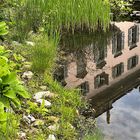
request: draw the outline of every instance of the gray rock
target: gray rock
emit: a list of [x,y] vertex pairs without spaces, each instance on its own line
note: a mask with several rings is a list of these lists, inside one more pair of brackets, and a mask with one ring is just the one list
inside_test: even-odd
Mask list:
[[18,134],[20,138],[21,139],[25,139],[26,137],[26,133],[22,132],[19,132]]
[[27,79],[31,79],[33,75],[34,74],[30,71],[25,72],[23,73],[22,78]]
[[38,92],[34,94],[33,99],[38,100],[44,97],[46,93],[46,91],[41,91],[43,92]]
[[26,116],[31,120],[31,123],[35,121],[36,119],[31,115]]
[[26,116],[25,114],[23,117],[23,120],[29,124],[33,123],[36,119],[31,115]]
[[47,97],[50,98],[54,97],[55,95],[56,94],[49,92],[51,91],[43,91],[35,93],[33,98],[36,100]]
[[133,14],[139,14],[140,12],[140,11],[133,11]]
[[140,12],[139,14],[136,14],[136,16],[140,16]]
[[48,140],[56,140],[56,137],[52,134],[50,134],[47,139]]
[[24,115],[23,118],[23,120],[29,124],[31,123],[31,121],[28,117]]
[[35,101],[38,101],[36,102],[42,104],[44,101],[44,106],[47,107],[51,107],[51,103],[48,101],[44,99],[39,99]]

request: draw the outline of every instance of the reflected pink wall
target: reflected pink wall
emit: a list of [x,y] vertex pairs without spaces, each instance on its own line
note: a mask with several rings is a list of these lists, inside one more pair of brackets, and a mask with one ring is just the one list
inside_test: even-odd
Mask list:
[[[128,46],[128,29],[133,26],[134,26],[134,23],[130,22],[118,22],[120,23],[115,22],[114,24],[122,31],[125,33],[125,41],[124,48],[121,55],[115,58],[114,59],[114,55],[112,53],[112,46],[111,42],[113,41],[110,41],[110,45],[107,48],[107,56],[105,59],[106,63],[105,68],[104,66],[102,70],[100,69],[96,70],[96,65],[93,60],[93,57],[92,50],[88,50],[91,54],[91,59],[89,59],[87,61],[87,68],[88,74],[82,79],[76,78],[77,70],[77,66],[75,61],[69,63],[68,68],[68,77],[66,77],[65,81],[67,82],[67,86],[65,87],[72,88],[79,86],[82,83],[86,81],[90,82],[89,83],[89,88],[90,90],[88,94],[92,96],[93,94],[97,94],[99,92],[103,90],[109,86],[119,81],[124,78],[130,74],[135,72],[138,69],[140,69],[140,62],[139,60],[138,65],[134,68],[130,70],[127,70],[127,62],[129,58],[135,55],[138,55],[140,60],[140,42],[137,43],[137,47],[130,50]],[[110,85],[105,85],[101,87],[98,89],[94,89],[94,78],[95,76],[103,72],[109,74],[109,83]],[[121,62],[124,62],[124,73],[120,76],[114,79],[112,77],[112,67],[113,67]],[[89,56],[87,57],[89,58]],[[94,73],[93,71],[94,69]]]

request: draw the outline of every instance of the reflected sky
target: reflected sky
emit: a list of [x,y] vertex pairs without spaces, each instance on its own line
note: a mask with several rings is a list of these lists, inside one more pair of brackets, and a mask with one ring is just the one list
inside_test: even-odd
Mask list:
[[106,123],[106,113],[103,114],[97,118],[97,121],[98,125],[102,132],[105,140],[140,140],[140,93],[138,89],[134,89],[129,93],[118,100],[113,104],[113,109],[111,109],[111,123],[109,124]]

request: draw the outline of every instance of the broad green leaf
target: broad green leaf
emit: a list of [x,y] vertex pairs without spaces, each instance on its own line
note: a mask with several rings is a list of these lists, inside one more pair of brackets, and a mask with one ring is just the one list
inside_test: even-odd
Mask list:
[[12,101],[12,102],[15,107],[20,107],[21,103],[20,105],[20,100],[18,98],[14,98],[10,100]]
[[17,94],[23,97],[24,98],[30,98],[30,95],[29,94],[22,85],[20,85],[20,84],[16,86],[17,92]]
[[14,90],[12,89],[9,90],[5,93],[3,95],[11,99],[12,99],[16,98],[16,94]]
[[6,23],[2,21],[1,23],[0,21],[0,29],[6,26]]
[[10,74],[5,76],[5,77],[2,78],[3,82],[3,84],[9,84],[14,83],[18,83],[16,72],[14,72],[10,73]]
[[8,98],[3,96],[0,98],[0,103],[1,103],[5,106],[3,107],[10,108],[10,104]]
[[6,75],[10,74],[10,72],[8,68],[8,66],[2,67],[0,65],[0,77],[6,76]]
[[7,115],[4,111],[2,114],[1,112],[0,118],[0,122],[8,121],[7,120]]
[[6,35],[8,32],[7,28],[9,27],[7,27],[5,22],[0,22],[0,35]]
[[0,46],[0,53],[3,53],[4,51],[4,46]]
[[4,105],[0,100],[0,113],[4,112]]
[[0,65],[2,66],[7,65],[8,59],[6,57],[2,56],[0,56]]

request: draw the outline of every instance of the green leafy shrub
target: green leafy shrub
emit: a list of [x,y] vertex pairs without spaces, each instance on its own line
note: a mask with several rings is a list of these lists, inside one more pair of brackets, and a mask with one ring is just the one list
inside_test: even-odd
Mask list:
[[6,35],[8,33],[7,28],[9,27],[7,27],[5,22],[0,22],[0,37],[2,35]]
[[[29,94],[28,93],[23,86],[20,81],[17,77],[16,71],[15,73],[14,70],[12,62],[8,59],[9,53],[9,51],[6,51],[3,46],[0,46],[0,125],[1,125],[6,122],[8,118],[8,113],[4,110],[9,109],[12,107],[19,107],[20,105],[20,99],[21,97],[25,98],[29,98]],[[3,128],[3,133],[5,133],[4,129]]]

